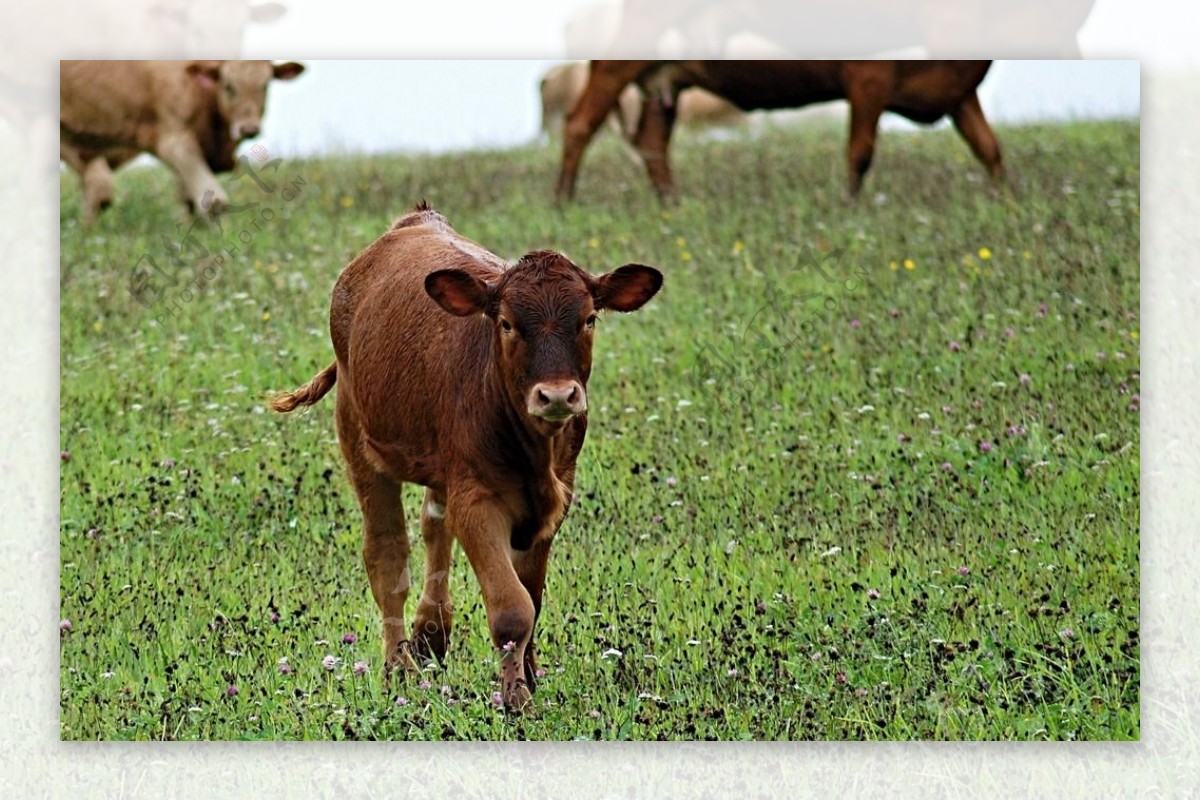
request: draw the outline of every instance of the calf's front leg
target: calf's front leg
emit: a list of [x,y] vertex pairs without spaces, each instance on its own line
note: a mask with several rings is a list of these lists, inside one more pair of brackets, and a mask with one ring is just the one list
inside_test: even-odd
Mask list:
[[453,609],[449,593],[449,572],[451,564],[453,540],[445,526],[446,494],[427,489],[422,509],[421,520],[426,558],[426,570],[423,589],[414,619],[412,637],[415,656],[443,661],[447,651],[452,623]]
[[542,539],[534,542],[528,550],[513,552],[512,559],[513,566],[523,586],[529,594],[534,607],[534,624],[530,634],[530,639],[523,656],[523,661],[526,678],[531,692],[536,690],[538,665],[536,660],[535,641],[537,619],[540,614],[541,602],[551,544],[551,539]]
[[509,555],[512,520],[492,496],[479,492],[464,491],[450,494],[446,518],[449,528],[467,555],[481,588],[487,613],[492,641],[500,656],[501,693],[505,707],[521,712],[530,706],[532,694],[525,671],[526,651],[531,641],[536,614],[534,602],[518,576]]

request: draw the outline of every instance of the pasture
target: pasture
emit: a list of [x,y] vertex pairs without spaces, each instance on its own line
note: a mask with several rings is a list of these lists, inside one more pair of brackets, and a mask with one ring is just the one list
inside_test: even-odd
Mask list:
[[[63,174],[61,216],[61,592],[60,733],[63,739],[230,739],[1135,739],[1139,738],[1139,133],[1136,121],[997,128],[1013,189],[997,194],[955,132],[884,133],[859,203],[845,204],[844,132],[779,128],[749,142],[680,139],[672,149],[681,202],[660,207],[643,175],[608,137],[588,150],[574,206],[551,205],[559,152],[538,148],[432,157],[348,157],[287,161],[225,181],[235,208],[221,226],[197,226],[173,265],[171,246],[186,230],[169,172],[159,167],[121,172],[118,203],[91,230],[79,227],[81,197],[74,175]],[[266,392],[295,388],[329,362],[328,293],[341,267],[422,197],[446,215],[460,232],[509,259],[543,246],[561,250],[595,274],[635,260],[663,270],[664,291],[637,315],[602,317],[597,333],[588,440],[580,458],[576,501],[554,543],[538,637],[543,669],[532,715],[512,716],[495,706],[496,664],[477,584],[460,552],[450,580],[457,618],[446,666],[382,687],[378,613],[362,566],[360,516],[336,446],[331,400],[286,419],[266,412]],[[165,273],[188,277],[160,300],[138,304],[127,289],[131,269],[148,253]],[[239,249],[191,289],[192,259],[199,247]],[[420,582],[419,491],[406,489],[415,582]]]

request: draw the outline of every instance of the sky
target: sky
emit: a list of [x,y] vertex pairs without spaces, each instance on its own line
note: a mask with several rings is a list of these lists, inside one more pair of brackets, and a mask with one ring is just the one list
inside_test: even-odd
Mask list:
[[[495,148],[529,143],[540,131],[539,79],[554,60],[430,61],[306,61],[307,72],[290,84],[276,83],[270,89],[268,113],[261,140],[272,150],[298,156],[326,153],[443,152],[469,148]],[[981,87],[981,102],[991,122],[1002,123],[1139,115],[1139,66],[1137,62],[1056,61],[1044,62],[1015,61],[995,63]],[[910,127],[907,122],[895,117],[885,120],[885,127]]]
[[[527,0],[521,39],[495,36],[495,31],[504,29],[505,4],[441,0],[435,12],[420,4],[366,1],[285,0],[289,11],[274,23],[250,25],[244,40],[245,56],[303,60],[309,69],[298,81],[272,86],[262,141],[273,149],[299,156],[327,153],[444,152],[467,148],[496,148],[528,143],[541,129],[537,84],[547,68],[567,55],[565,31],[569,19],[595,0]],[[981,100],[988,118],[997,124],[1084,118],[1139,116],[1140,72],[1137,60],[1118,62],[997,62],[981,87]],[[1134,52],[1153,52],[1157,67],[1195,68],[1200,62],[1190,37],[1200,24],[1200,4],[1158,0],[1097,0],[1077,40],[1087,58],[1127,58]],[[462,22],[453,30],[427,25],[421,15],[435,13],[445,20],[447,5]],[[326,60],[350,51],[375,61]],[[906,121],[885,116],[884,127],[907,127]],[[348,30],[344,16],[361,16],[363,24]],[[1179,25],[1163,25],[1163,17],[1178,17]]]

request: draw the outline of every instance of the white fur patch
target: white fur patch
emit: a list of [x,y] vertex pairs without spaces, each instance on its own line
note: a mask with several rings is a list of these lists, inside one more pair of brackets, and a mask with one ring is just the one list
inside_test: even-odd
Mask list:
[[426,511],[429,517],[433,519],[443,519],[445,514],[445,507],[442,505],[433,501],[429,501],[426,505]]

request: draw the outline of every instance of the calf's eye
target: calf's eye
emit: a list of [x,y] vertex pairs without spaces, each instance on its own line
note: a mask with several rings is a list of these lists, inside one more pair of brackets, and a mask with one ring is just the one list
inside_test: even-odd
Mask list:
[[587,329],[594,329],[598,318],[596,314],[592,314],[586,319],[585,325]]
[[508,333],[512,331],[513,327],[511,323],[506,319],[502,318],[500,320],[500,325],[503,332]]

